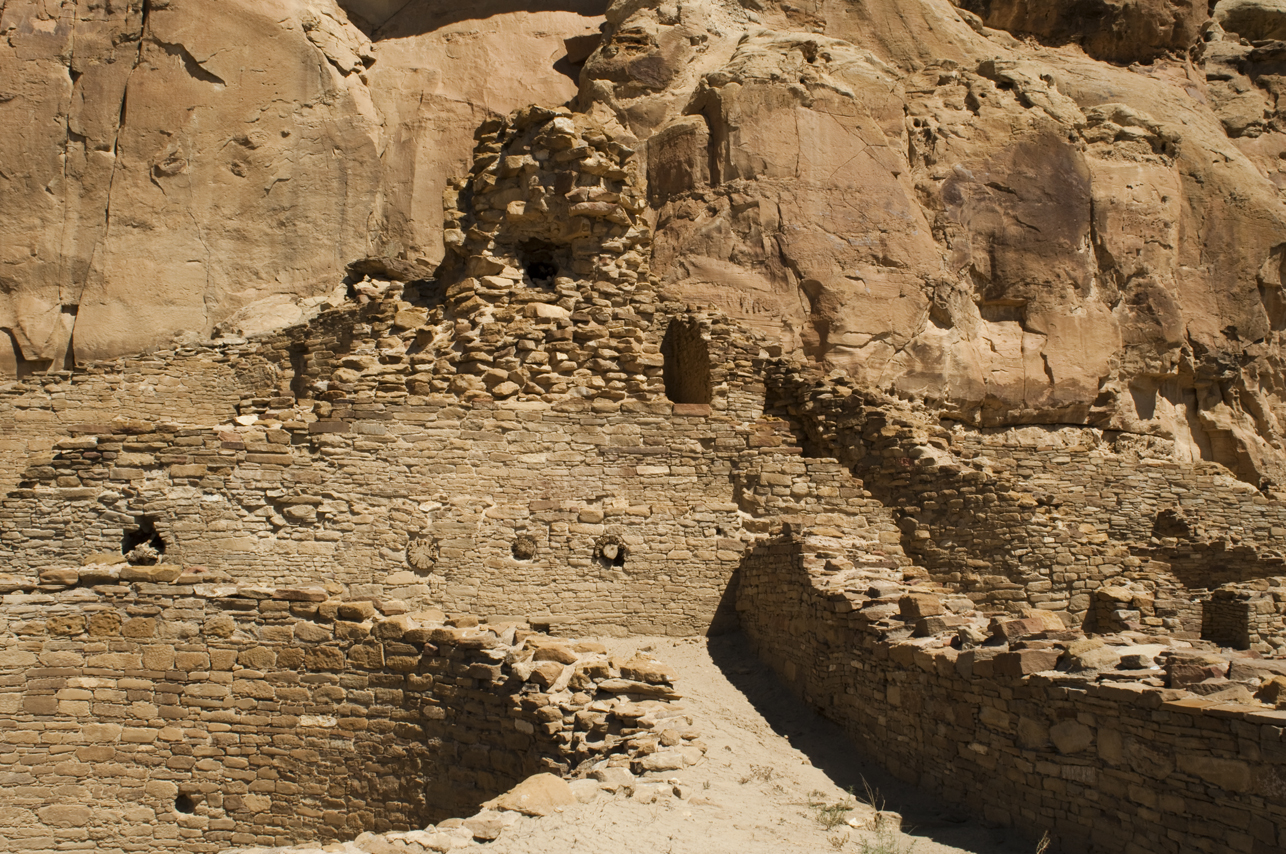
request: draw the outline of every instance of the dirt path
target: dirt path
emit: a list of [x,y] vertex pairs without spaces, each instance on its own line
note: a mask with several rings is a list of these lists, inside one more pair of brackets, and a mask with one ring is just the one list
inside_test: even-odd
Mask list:
[[[648,650],[677,670],[684,704],[709,749],[703,762],[689,769],[657,775],[676,782],[683,797],[633,797],[603,793],[593,801],[544,818],[523,818],[486,846],[491,854],[668,854],[771,854],[839,851],[860,854],[948,854],[1032,854],[1037,843],[1011,831],[992,830],[890,777],[855,751],[837,727],[811,712],[745,649],[744,639],[736,635],[713,639],[628,638],[603,640],[614,654]],[[829,806],[856,804],[845,788],[862,793],[864,778],[885,800],[885,809],[902,813],[907,833],[870,830],[874,811],[862,804],[850,811]],[[869,822],[860,830],[842,822],[845,818]],[[823,823],[840,821],[828,831]]]

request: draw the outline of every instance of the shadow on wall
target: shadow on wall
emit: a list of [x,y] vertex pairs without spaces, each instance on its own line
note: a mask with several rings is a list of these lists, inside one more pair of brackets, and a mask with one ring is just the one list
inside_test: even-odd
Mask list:
[[476,20],[521,12],[568,12],[587,17],[602,17],[609,5],[608,0],[483,0],[465,3],[436,0],[339,0],[339,4],[350,15],[353,22],[364,30],[373,41],[394,38],[403,38],[431,32],[467,20]]
[[834,783],[863,797],[867,786],[885,800],[883,808],[901,813],[906,832],[967,851],[986,851],[995,854],[1027,854],[1036,848],[1025,835],[1012,829],[986,829],[962,812],[943,804],[941,800],[898,779],[854,746],[839,726],[817,714],[751,652],[748,638],[739,631],[708,639],[707,646],[712,660],[733,686],[743,693],[774,731],[807,757],[810,763],[825,773]]
[[720,598],[706,633],[708,637],[713,638],[740,632],[740,621],[736,610],[737,588],[740,574],[739,570],[733,572],[723,593]]
[[671,402],[682,404],[710,404],[713,396],[709,347],[702,335],[700,327],[695,321],[675,318],[669,325],[661,345],[661,353],[663,357],[663,377],[666,395]]

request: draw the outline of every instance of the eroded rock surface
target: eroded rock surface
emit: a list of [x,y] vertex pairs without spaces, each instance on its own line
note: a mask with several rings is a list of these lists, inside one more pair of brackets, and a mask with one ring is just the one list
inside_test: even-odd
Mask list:
[[479,121],[532,102],[560,104],[575,94],[573,59],[583,59],[596,35],[603,2],[442,4],[349,3],[353,17],[332,0],[132,0],[120,2],[0,3],[0,178],[0,329],[0,373],[23,373],[147,349],[180,337],[206,338],[216,325],[250,304],[277,294],[306,299],[331,292],[352,262],[374,255],[430,267],[441,258],[441,195],[447,179],[468,161]]
[[229,329],[251,334],[301,320],[353,270],[427,279],[445,257],[444,283],[457,278],[458,225],[442,217],[442,193],[456,211],[477,128],[530,103],[554,110],[569,102],[604,141],[637,152],[649,244],[623,247],[646,257],[631,266],[690,303],[717,308],[817,361],[976,426],[1072,425],[1141,435],[1178,461],[1215,460],[1258,487],[1285,479],[1282,352],[1286,137],[1278,110],[1286,48],[1286,5],[1274,0],[1083,0],[1033,4],[997,0],[780,3],[570,0],[537,4],[403,4],[377,0],[276,0],[271,5],[187,0],[44,4],[11,0],[0,7],[4,179],[0,223],[0,372],[16,376]]
[[[981,16],[928,1],[885,15],[817,3],[814,14],[774,7],[751,12],[739,5],[615,4],[603,46],[587,64],[580,105],[619,121],[623,132],[648,139],[650,200],[657,214],[653,270],[692,301],[712,303],[824,363],[978,425],[1077,424],[1156,437],[1179,459],[1219,461],[1253,484],[1279,478],[1278,380],[1283,207],[1277,187],[1270,76],[1246,83],[1220,70],[1231,63],[1242,69],[1269,48],[1244,44],[1217,22],[1273,19],[1267,5],[1239,18],[1220,3],[1214,23],[1186,4],[1117,4],[1095,17],[1077,4],[1053,4],[1038,13],[1021,4],[978,4]],[[1230,119],[1236,86],[1242,101],[1255,100],[1255,121]],[[1040,36],[1049,46],[1020,41],[1000,28]],[[1152,62],[1127,69],[1102,60]],[[1229,138],[1238,125],[1258,130],[1253,134]]]

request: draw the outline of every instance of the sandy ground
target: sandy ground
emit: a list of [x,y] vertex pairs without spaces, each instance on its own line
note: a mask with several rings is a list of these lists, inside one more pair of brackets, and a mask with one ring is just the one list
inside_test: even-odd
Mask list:
[[[940,854],[1032,854],[1038,843],[1011,831],[991,829],[889,776],[869,758],[860,756],[838,729],[795,699],[765,666],[749,653],[741,635],[711,639],[630,638],[602,640],[614,654],[647,650],[676,669],[684,705],[709,748],[704,761],[690,768],[657,776],[677,782],[683,797],[665,796],[647,804],[623,794],[600,794],[595,800],[543,818],[523,818],[486,846],[489,854],[669,854],[742,854],[843,851],[858,854]],[[857,804],[853,811],[833,810],[829,815],[859,821],[873,817],[873,810],[850,797],[847,788],[863,794],[865,781],[878,791],[886,810],[902,813],[904,833],[838,824],[829,830],[823,826],[824,806]]]

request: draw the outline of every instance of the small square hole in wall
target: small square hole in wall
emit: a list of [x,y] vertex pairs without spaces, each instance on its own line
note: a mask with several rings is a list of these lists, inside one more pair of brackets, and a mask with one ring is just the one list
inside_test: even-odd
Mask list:
[[166,543],[156,530],[154,520],[148,517],[137,517],[135,529],[125,531],[122,539],[121,552],[132,565],[153,565],[160,562],[166,551]]

